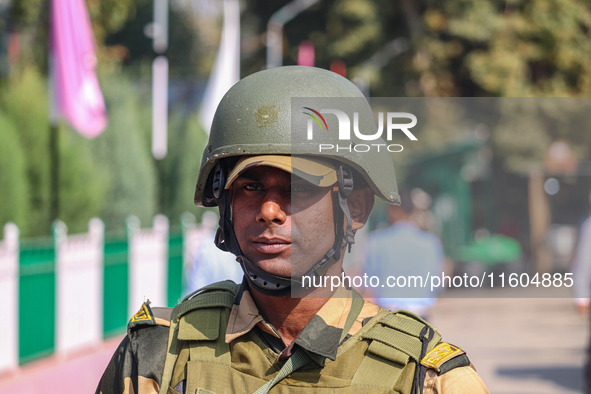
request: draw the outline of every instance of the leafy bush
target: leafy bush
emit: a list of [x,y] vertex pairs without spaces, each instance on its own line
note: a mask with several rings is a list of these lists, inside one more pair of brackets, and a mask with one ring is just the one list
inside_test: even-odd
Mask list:
[[18,138],[25,153],[27,181],[30,186],[28,200],[27,228],[21,228],[21,235],[42,235],[49,234],[50,229],[49,208],[50,192],[49,163],[49,132],[47,84],[35,69],[30,67],[24,69],[19,73],[12,73],[6,85],[1,91],[0,102],[6,114],[18,131]]
[[91,149],[94,143],[63,124],[59,131],[60,163],[59,195],[60,207],[60,219],[67,224],[69,233],[85,232],[88,228],[88,221],[93,217],[99,216],[103,208],[108,186],[108,179],[105,169],[96,163],[91,154]]
[[2,192],[2,204],[0,204],[0,227],[10,221],[15,223],[22,229],[28,228],[28,215],[29,207],[27,195],[27,177],[24,152],[19,141],[16,128],[12,122],[2,113],[0,113],[0,189]]
[[201,157],[207,138],[198,121],[198,116],[194,114],[186,118],[177,113],[171,115],[168,134],[168,154],[166,158],[158,162],[159,178],[160,185],[159,190],[160,211],[171,218],[171,224],[176,224],[182,213],[189,211],[199,216],[202,211],[194,206],[193,199],[195,184],[200,167]]
[[[0,103],[6,118],[6,126],[1,125],[2,135],[7,144],[2,151],[2,160],[6,163],[13,163],[8,167],[2,166],[2,172],[14,172],[18,175],[3,175],[26,178],[26,186],[23,192],[19,192],[26,210],[25,219],[18,219],[19,209],[13,213],[16,221],[21,223],[21,236],[44,235],[50,234],[50,169],[49,144],[48,87],[44,78],[34,68],[30,67],[12,74],[0,92]],[[60,182],[59,186],[60,208],[59,218],[65,221],[71,232],[86,230],[89,219],[98,214],[102,208],[106,186],[106,177],[102,168],[95,163],[89,149],[93,142],[85,139],[62,124],[59,130],[60,156]],[[19,175],[18,158],[10,159],[11,155],[17,158],[19,149],[15,143],[10,142],[10,135],[15,134],[23,153],[26,176]],[[16,130],[12,133],[4,130]],[[9,149],[10,144],[16,148]],[[3,193],[8,189],[2,188]]]
[[109,119],[107,129],[91,143],[92,155],[96,164],[106,172],[109,186],[104,198],[104,202],[100,217],[104,220],[107,230],[119,230],[124,228],[127,215],[137,215],[143,223],[148,224],[156,212],[156,176],[154,163],[150,155],[149,141],[151,118],[151,107],[145,98],[150,96],[139,94],[138,88],[120,74],[112,73],[103,79],[102,83]]

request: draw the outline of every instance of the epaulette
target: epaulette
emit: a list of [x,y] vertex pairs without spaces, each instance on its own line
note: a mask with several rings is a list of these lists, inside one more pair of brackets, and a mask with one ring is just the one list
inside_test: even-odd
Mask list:
[[432,327],[421,318],[407,311],[400,311],[393,312],[389,311],[381,316],[377,321],[362,337],[373,340],[368,349],[369,352],[404,365],[408,362],[408,358],[415,360],[418,363],[421,358],[421,354],[423,350],[423,344],[421,338],[426,327],[433,332],[433,336],[427,340],[429,345],[426,351],[432,350],[441,339],[440,334]]
[[455,368],[470,365],[470,361],[468,357],[462,349],[454,345],[445,342],[441,342],[423,357],[421,364],[428,368],[433,369],[440,375],[441,375]]
[[[172,311],[171,333],[162,378],[161,387],[165,388],[170,386],[174,387],[181,381],[177,380],[173,381],[173,376],[178,377],[182,375],[187,365],[188,358],[179,359],[182,350],[188,348],[190,360],[205,360],[225,365],[230,369],[231,361],[229,345],[225,343],[223,335],[231,309],[234,304],[235,298],[240,286],[232,281],[217,282],[204,287],[187,296]],[[202,345],[205,341],[206,345]]]
[[[424,382],[421,374],[426,373],[426,368],[416,368],[422,357],[435,347],[441,340],[441,336],[436,329],[419,317],[407,311],[386,311],[382,309],[374,319],[366,324],[355,336],[370,340],[367,350],[368,355],[362,361],[352,380],[352,385],[359,386],[377,386],[390,389],[394,388],[396,392],[411,392],[413,388],[413,382]],[[388,361],[375,363],[375,356]],[[422,392],[418,390],[413,392]]]
[[160,307],[150,308],[149,302],[144,302],[139,310],[131,319],[127,328],[128,332],[132,329],[139,326],[155,326],[157,325],[170,327],[171,316],[173,308]]
[[176,306],[172,312],[172,319],[176,319],[188,312],[195,309],[220,307],[231,308],[234,303],[236,295],[240,286],[229,279],[224,281],[218,282],[203,287],[188,295]]

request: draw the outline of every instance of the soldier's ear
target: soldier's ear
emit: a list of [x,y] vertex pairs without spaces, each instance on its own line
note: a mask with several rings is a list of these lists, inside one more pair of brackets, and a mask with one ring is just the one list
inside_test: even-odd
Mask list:
[[370,188],[366,187],[367,188],[356,189],[351,192],[347,199],[348,206],[352,217],[352,230],[357,230],[363,227],[367,221],[374,204],[374,193]]

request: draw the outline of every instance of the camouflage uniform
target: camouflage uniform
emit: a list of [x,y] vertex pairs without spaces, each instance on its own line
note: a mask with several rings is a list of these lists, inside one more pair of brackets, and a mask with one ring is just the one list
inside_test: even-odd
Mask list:
[[[330,368],[330,364],[343,355],[337,356],[339,349],[366,325],[380,312],[380,307],[366,300],[343,341],[339,343],[344,325],[351,308],[352,298],[347,296],[350,290],[340,289],[327,302],[304,328],[292,345],[286,347],[277,331],[260,314],[247,287],[243,283],[235,298],[226,327],[224,341],[230,345],[230,353],[244,342],[255,342],[268,357],[264,360],[256,359],[256,355],[249,352],[238,359],[232,358],[232,368],[246,374],[255,375],[262,380],[269,380],[298,347],[303,348],[312,358],[315,368],[299,372],[323,375],[323,368]],[[162,373],[166,357],[169,334],[171,308],[151,308],[145,303],[129,324],[128,334],[120,344],[103,375],[97,389],[96,393],[158,393],[162,382]],[[423,393],[487,393],[488,391],[463,352],[456,350],[455,354],[446,353],[438,357],[445,362],[428,366],[423,382]],[[179,382],[174,382],[175,392],[184,393],[186,388],[186,376]],[[266,364],[259,369],[251,367],[261,363]],[[376,388],[368,387],[366,392],[375,392]],[[237,392],[235,387],[228,392]],[[449,350],[448,344],[442,346]]]

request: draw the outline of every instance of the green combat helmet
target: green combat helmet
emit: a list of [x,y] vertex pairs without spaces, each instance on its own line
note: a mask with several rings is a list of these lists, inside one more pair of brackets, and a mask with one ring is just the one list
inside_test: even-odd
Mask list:
[[[335,130],[340,130],[339,116],[322,116],[312,108],[304,106],[294,107],[294,102],[309,99],[312,103],[324,99],[323,103],[339,103],[340,110],[349,113],[357,112],[358,129],[376,130],[373,112],[360,90],[350,81],[335,73],[318,68],[299,66],[287,66],[262,71],[251,75],[239,81],[224,96],[215,113],[208,143],[204,151],[195,193],[195,204],[202,206],[220,206],[220,219],[216,243],[220,249],[232,252],[240,262],[250,285],[266,294],[280,296],[289,295],[293,278],[280,277],[263,271],[243,256],[234,233],[228,192],[224,187],[229,173],[236,162],[243,156],[267,155],[284,155],[314,157],[328,159],[337,165],[339,193],[335,193],[335,204],[340,208],[335,210],[335,243],[322,260],[316,263],[306,275],[323,275],[328,267],[339,259],[343,247],[354,243],[354,234],[351,229],[351,219],[346,200],[353,187],[368,185],[375,194],[390,204],[399,204],[394,166],[390,153],[385,150],[374,152],[358,152],[351,148],[326,151],[319,150],[319,144],[335,144],[336,138]],[[313,142],[305,136],[312,112],[320,116],[327,129],[315,133]],[[351,147],[366,142],[359,139],[356,134],[352,134],[346,144]]]

